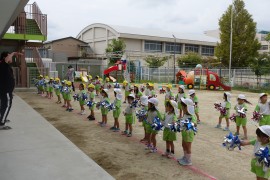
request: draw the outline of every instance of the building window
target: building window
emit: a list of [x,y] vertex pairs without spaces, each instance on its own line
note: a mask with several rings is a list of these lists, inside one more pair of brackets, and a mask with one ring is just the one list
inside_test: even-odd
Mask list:
[[[174,53],[174,43],[166,43],[166,53]],[[175,44],[175,50],[176,54],[181,54],[181,44]]]
[[268,50],[268,45],[261,45],[260,51],[261,50]]
[[185,52],[194,52],[199,53],[199,45],[186,44],[185,47]]
[[162,42],[154,41],[145,41],[145,52],[162,52]]
[[212,46],[202,46],[202,48],[201,55],[208,56],[214,56],[214,47]]

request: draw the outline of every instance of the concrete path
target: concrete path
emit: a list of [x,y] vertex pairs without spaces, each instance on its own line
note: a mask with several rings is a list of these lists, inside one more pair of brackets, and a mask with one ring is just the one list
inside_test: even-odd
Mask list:
[[16,96],[14,96],[13,106],[9,118],[12,122],[8,124],[14,129],[8,130],[0,130],[0,179],[3,180],[93,180],[91,179],[100,180],[107,180],[114,179],[91,159],[87,156],[70,141],[56,129],[45,119],[20,98]]

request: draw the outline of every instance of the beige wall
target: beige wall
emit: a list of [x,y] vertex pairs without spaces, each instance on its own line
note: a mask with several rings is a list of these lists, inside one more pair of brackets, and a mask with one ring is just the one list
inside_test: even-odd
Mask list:
[[126,50],[129,51],[137,51],[141,52],[143,51],[142,46],[142,40],[134,39],[120,38],[123,39],[126,45]]

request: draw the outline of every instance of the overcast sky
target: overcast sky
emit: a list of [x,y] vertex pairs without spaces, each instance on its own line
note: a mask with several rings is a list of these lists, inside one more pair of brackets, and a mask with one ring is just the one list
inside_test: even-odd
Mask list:
[[[231,3],[231,0],[35,0],[43,13],[48,15],[48,40],[51,40],[71,36],[76,37],[79,32],[85,27],[93,23],[103,23],[107,24],[127,26],[147,28],[154,28],[171,32],[194,33],[202,33],[206,30],[218,29],[218,20]],[[270,30],[270,13],[269,9],[270,5],[270,0],[245,0],[247,10],[252,14],[254,19],[257,23],[257,29]],[[31,0],[28,3],[32,3],[35,1]]]

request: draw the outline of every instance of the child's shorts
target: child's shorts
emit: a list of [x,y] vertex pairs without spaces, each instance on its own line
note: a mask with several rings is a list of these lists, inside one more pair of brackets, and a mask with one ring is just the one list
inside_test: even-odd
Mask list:
[[37,88],[41,91],[44,91],[44,86],[40,86]]
[[163,141],[176,141],[176,133],[171,131],[169,128],[165,128],[163,132]]
[[131,114],[126,114],[125,119],[127,124],[133,124],[134,122],[134,116]]
[[218,117],[223,118],[230,118],[230,112],[226,112],[228,113],[225,115],[220,114],[220,116]]
[[52,93],[53,91],[53,87],[49,87],[49,92]]
[[259,122],[259,126],[268,125],[270,125],[270,115],[263,115],[263,116]]
[[113,113],[113,117],[115,118],[119,118],[119,117],[121,113],[121,109],[119,108],[118,108],[114,110]]
[[236,126],[242,126],[240,125],[245,126],[246,126],[247,122],[247,118],[244,118],[236,117]]
[[125,91],[125,97],[126,97],[131,94],[130,93],[129,91]]
[[64,93],[62,93],[62,96],[65,101],[66,99],[66,94]]
[[56,88],[55,93],[58,97],[60,95],[60,91],[61,90],[57,89]]
[[195,113],[199,113],[199,107],[196,107],[195,109]]
[[266,174],[263,170],[262,166],[257,166],[256,164],[257,160],[255,158],[251,160],[251,172],[255,173],[256,175],[256,176],[267,179],[270,177],[270,171],[267,171]]
[[95,104],[91,107],[89,107],[89,110],[94,110],[96,106]]
[[101,114],[103,115],[107,115],[109,111],[108,109],[102,107],[101,110]]
[[146,130],[146,133],[149,134],[158,134],[158,131],[153,130],[150,124],[148,123],[147,122],[145,126]]
[[182,107],[181,102],[178,102],[178,109],[182,110]]
[[100,85],[96,85],[95,88],[96,91],[100,91],[101,87]]
[[193,142],[194,138],[194,136],[195,136],[193,131],[182,131],[182,141],[187,142]]
[[71,94],[66,94],[66,99],[67,101],[71,101]]
[[82,100],[79,101],[80,106],[82,106],[86,104],[86,101]]

